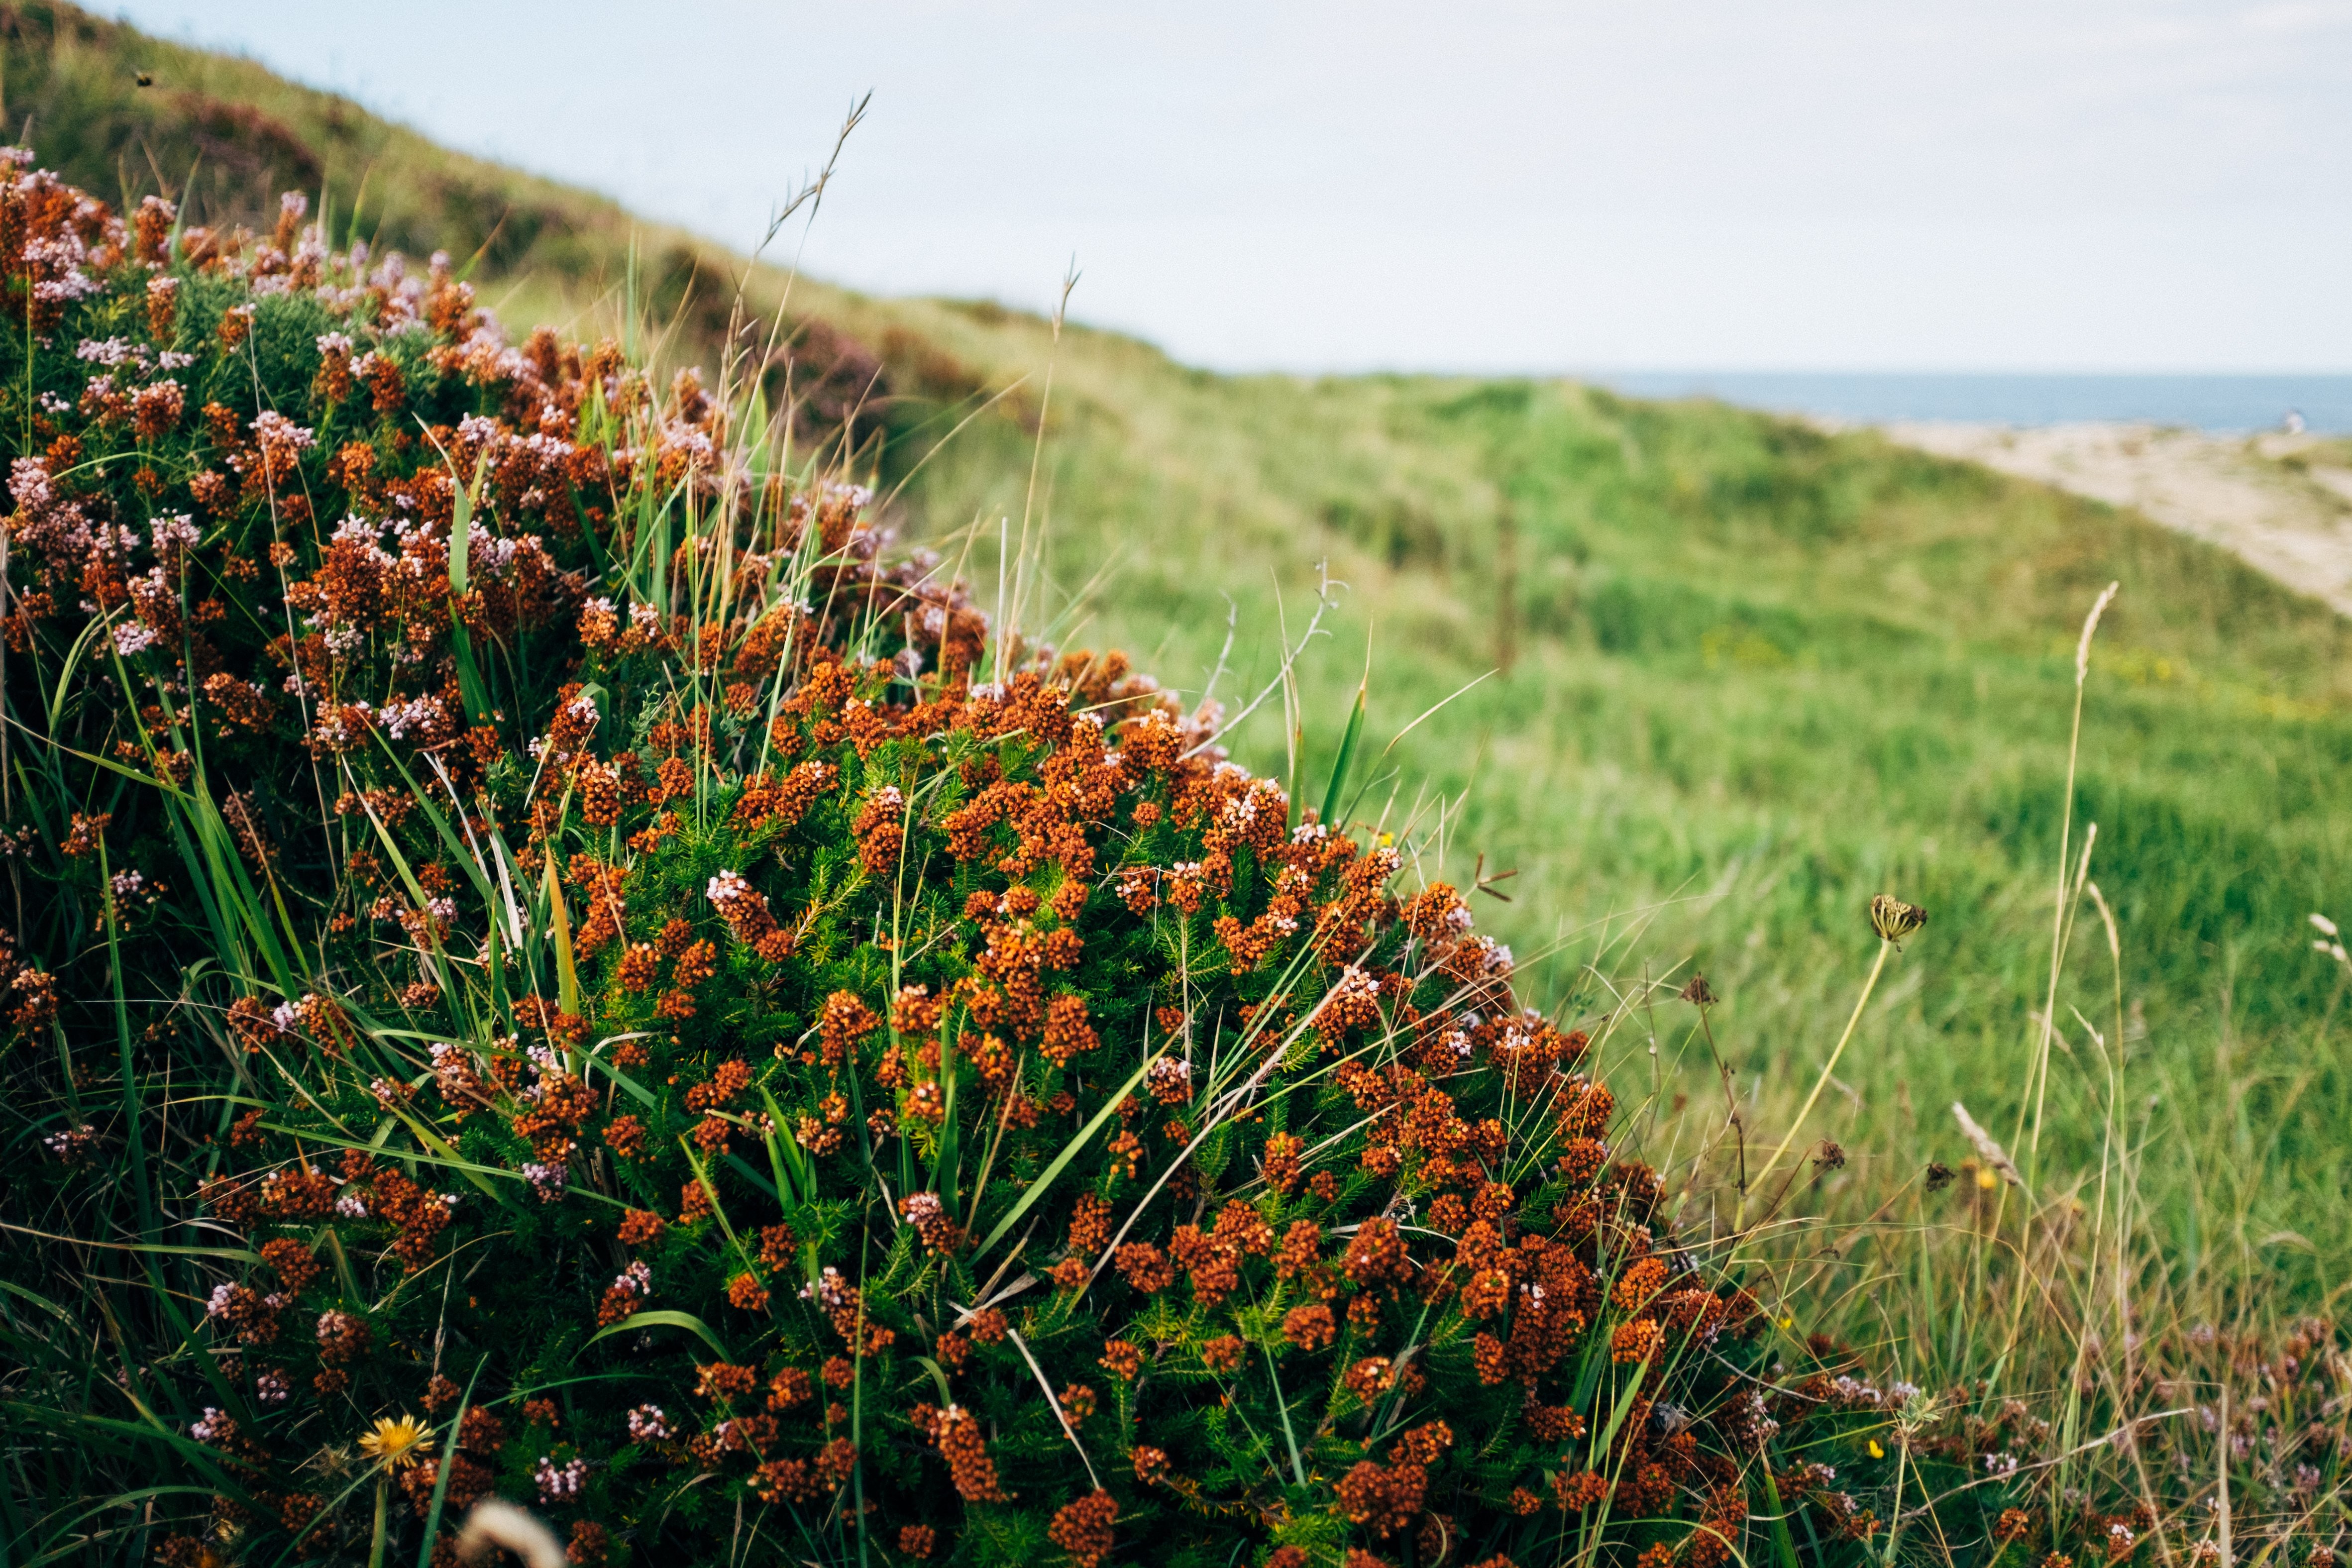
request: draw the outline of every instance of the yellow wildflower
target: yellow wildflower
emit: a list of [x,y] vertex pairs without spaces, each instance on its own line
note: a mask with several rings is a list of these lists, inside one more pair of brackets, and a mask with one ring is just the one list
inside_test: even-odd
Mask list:
[[384,1468],[396,1470],[408,1469],[431,1454],[430,1429],[412,1416],[403,1416],[397,1419],[379,1418],[372,1429],[358,1439],[361,1449],[370,1458]]

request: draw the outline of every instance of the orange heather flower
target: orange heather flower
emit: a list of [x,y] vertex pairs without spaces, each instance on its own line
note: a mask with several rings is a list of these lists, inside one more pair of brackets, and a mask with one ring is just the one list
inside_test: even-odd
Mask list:
[[1245,1356],[1245,1343],[1236,1336],[1228,1334],[1215,1337],[1202,1343],[1200,1350],[1202,1361],[1213,1372],[1229,1375],[1240,1367]]
[[1351,1522],[1370,1528],[1383,1540],[1408,1524],[1420,1511],[1426,1487],[1426,1469],[1420,1464],[1408,1462],[1389,1468],[1368,1459],[1358,1463],[1340,1480],[1336,1490],[1340,1510]]
[[1167,1288],[1175,1279],[1176,1263],[1163,1254],[1160,1249],[1150,1242],[1125,1243],[1118,1249],[1114,1259],[1118,1271],[1136,1290],[1148,1293],[1155,1293]]
[[593,1521],[583,1519],[575,1521],[565,1552],[565,1561],[575,1568],[601,1568],[607,1561],[610,1549],[610,1535],[604,1525]]
[[985,1502],[1011,1500],[1000,1484],[993,1460],[990,1458],[976,1418],[959,1406],[951,1405],[937,1412],[931,1423],[934,1442],[950,1465],[951,1483],[966,1502]]
[[1634,1319],[1621,1324],[1612,1332],[1611,1344],[1612,1361],[1619,1364],[1629,1364],[1649,1360],[1656,1355],[1663,1343],[1663,1330],[1656,1322],[1647,1319]]
[[1310,1352],[1321,1349],[1335,1342],[1338,1333],[1337,1325],[1330,1309],[1321,1303],[1311,1303],[1291,1309],[1284,1317],[1283,1329],[1286,1338],[1294,1345]]
[[1286,1231],[1275,1259],[1276,1272],[1278,1279],[1287,1281],[1313,1268],[1319,1260],[1320,1228],[1312,1221],[1303,1219],[1293,1222]]
[[1051,1540],[1068,1552],[1076,1568],[1098,1568],[1115,1547],[1115,1535],[1112,1528],[1118,1511],[1116,1500],[1106,1491],[1098,1490],[1062,1508],[1056,1512],[1048,1531]]
[[789,1366],[781,1370],[770,1380],[767,1407],[771,1412],[784,1412],[808,1402],[814,1397],[814,1382],[803,1369]]
[[1402,1237],[1393,1222],[1382,1217],[1363,1221],[1351,1239],[1342,1263],[1344,1273],[1360,1287],[1409,1279],[1413,1269]]
[[[150,335],[160,342],[169,343],[174,334],[180,279],[169,277],[160,277],[150,279],[145,287],[146,318]],[[144,219],[148,211],[143,205],[141,215]]]
[[606,1126],[604,1136],[606,1143],[617,1155],[624,1159],[639,1159],[646,1154],[646,1133],[639,1118],[632,1114],[625,1114],[615,1118]]
[[1621,1309],[1630,1312],[1641,1311],[1664,1286],[1668,1277],[1667,1266],[1664,1260],[1649,1256],[1633,1263],[1620,1277],[1612,1292],[1612,1299]]
[[1342,1383],[1359,1400],[1368,1404],[1392,1386],[1394,1380],[1392,1366],[1388,1358],[1375,1356],[1360,1359],[1348,1370]]
[[660,955],[651,944],[636,943],[629,946],[621,960],[617,976],[621,988],[627,992],[643,992],[651,990],[656,983]]
[[1611,1489],[1607,1477],[1590,1469],[1573,1474],[1562,1472],[1555,1476],[1551,1484],[1560,1507],[1569,1513],[1581,1512],[1598,1505],[1609,1496]]
[[1099,1251],[1109,1240],[1111,1233],[1111,1207],[1108,1202],[1090,1193],[1081,1195],[1075,1205],[1067,1234],[1067,1246],[1072,1252],[1090,1256]]
[[694,943],[677,956],[674,970],[675,984],[681,988],[697,986],[713,977],[717,969],[717,949],[709,940],[701,940]]

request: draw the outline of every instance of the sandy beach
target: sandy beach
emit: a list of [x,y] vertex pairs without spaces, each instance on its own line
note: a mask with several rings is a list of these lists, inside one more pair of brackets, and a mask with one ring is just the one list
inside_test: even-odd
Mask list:
[[2030,428],[1957,422],[1898,422],[1876,425],[1889,439],[1947,457],[1962,459],[2116,506],[2134,507],[2158,523],[2231,550],[2267,574],[2352,616],[2352,450],[2342,441],[2281,433],[2242,438],[2140,424],[2074,423]]

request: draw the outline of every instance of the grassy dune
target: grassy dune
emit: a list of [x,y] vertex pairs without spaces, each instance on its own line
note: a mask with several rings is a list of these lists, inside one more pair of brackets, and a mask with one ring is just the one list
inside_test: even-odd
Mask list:
[[[2130,1169],[2148,1283],[2186,1312],[2284,1314],[2336,1301],[2351,1251],[2343,970],[2310,949],[2310,911],[2351,916],[2352,659],[2344,622],[2219,555],[2132,517],[1885,445],[1714,406],[1637,403],[1570,384],[1416,378],[1224,378],[1181,367],[1144,344],[974,304],[874,300],[800,279],[789,298],[793,386],[850,386],[862,462],[898,493],[898,522],[994,583],[1000,538],[1040,531],[1027,617],[1067,646],[1121,646],[1188,693],[1203,689],[1234,628],[1217,696],[1237,709],[1265,685],[1312,610],[1319,562],[1346,587],[1297,676],[1300,778],[1325,777],[1368,657],[1374,784],[1355,809],[1396,829],[1431,878],[1514,872],[1481,918],[1513,941],[1538,992],[1605,1019],[1623,1081],[1654,1075],[1654,1141],[1669,1155],[1716,1138],[1706,1174],[1723,1174],[1722,1094],[1693,1009],[1668,998],[1696,967],[1723,998],[1711,1024],[1753,1128],[1781,1130],[1843,1026],[1872,945],[1860,911],[1882,890],[1927,904],[1935,917],[1879,988],[1804,1134],[1837,1138],[1850,1157],[1794,1206],[1895,1221],[1921,1245],[1844,1257],[1911,1270],[1909,1320],[1882,1332],[1956,1375],[2000,1347],[1929,1331],[1954,1297],[1941,1263],[1972,1199],[1905,1193],[1927,1160],[1969,1155],[1946,1106],[1959,1098],[2005,1143],[2021,1125],[2046,985],[2080,620],[2102,586],[2122,584],[2094,652],[2074,801],[2074,843],[2098,826],[2089,873],[2118,921],[2119,969],[2087,902],[2073,942],[2032,1184],[2046,1199]],[[341,99],[57,8],[20,5],[5,39],[8,113],[54,166],[98,190],[149,191],[205,153],[197,200],[216,219],[265,210],[273,180],[298,178],[385,244],[474,253],[484,294],[511,323],[633,324],[671,361],[718,366],[735,288],[761,324],[778,316],[785,280],[587,195],[451,154]],[[1254,765],[1282,773],[1292,748],[1276,696],[1234,733]],[[2123,1049],[2117,1084],[2092,1028]],[[1462,694],[1383,752],[1412,719]]]
[[[2078,624],[2105,583],[2122,583],[2095,647],[2075,792],[2075,837],[2098,825],[2090,873],[2117,917],[2133,1137],[2168,1153],[2149,1192],[2177,1283],[2260,1260],[2321,1298],[2337,1288],[2350,1239],[2341,1205],[2352,1092],[2329,1030],[2343,972],[2311,948],[2307,913],[2347,905],[2345,767],[2352,753],[2345,623],[2219,554],[2129,517],[1969,468],[1715,406],[1641,405],[1568,384],[1207,377],[1125,342],[1077,332],[1064,338],[1043,475],[1060,584],[1104,580],[1071,613],[1074,640],[1144,650],[1170,680],[1202,683],[1236,604],[1234,696],[1266,676],[1282,613],[1297,627],[1318,559],[1350,583],[1327,650],[1302,671],[1307,776],[1320,777],[1370,643],[1372,736],[1382,741],[1470,680],[1496,670],[1387,755],[1393,785],[1359,806],[1430,832],[1429,875],[1517,869],[1490,920],[1546,962],[1551,992],[1599,1010],[1641,978],[1702,968],[1723,998],[1715,1032],[1769,1125],[1808,1084],[1843,1018],[1866,945],[1858,911],[1890,888],[1937,915],[1877,998],[1815,1124],[1856,1156],[1831,1184],[1870,1208],[1930,1158],[1969,1153],[1945,1107],[1961,1098],[2006,1141],[2015,1122],[2047,977]],[[2059,994],[2061,1041],[2047,1108],[2044,1167],[2060,1186],[2096,1166],[2106,1082],[2074,1009],[2113,1036],[2114,983],[2102,937],[2084,938]],[[1025,437],[992,427],[931,459],[910,489],[913,526],[932,533],[1022,510]],[[1668,1008],[1620,1037],[1633,1053],[1657,1040],[1664,1104],[1720,1105],[1689,1009]],[[1000,375],[1048,356],[1041,330],[954,307],[923,307],[922,329]],[[1285,755],[1279,713],[1264,709],[1241,737],[1261,763]]]

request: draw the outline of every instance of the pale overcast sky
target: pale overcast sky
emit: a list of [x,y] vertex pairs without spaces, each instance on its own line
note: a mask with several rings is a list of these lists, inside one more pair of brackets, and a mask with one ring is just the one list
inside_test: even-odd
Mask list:
[[1613,4],[1049,0],[839,0],[830,5],[518,0],[116,0],[126,21],[184,40],[241,51],[466,149],[609,193],[629,205],[740,245],[758,236],[772,202],[820,162],[848,102],[875,95],[804,254],[810,271],[863,288],[1048,302],[1072,254],[1083,270],[1073,314],[1144,335],[1188,361],[1228,368],[2352,371],[2352,0],[1622,0]]

